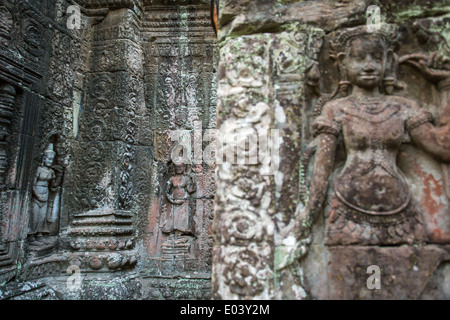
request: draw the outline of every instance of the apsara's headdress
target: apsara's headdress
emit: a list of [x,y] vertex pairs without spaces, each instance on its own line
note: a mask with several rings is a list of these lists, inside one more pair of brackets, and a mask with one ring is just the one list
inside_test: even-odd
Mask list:
[[51,143],[49,144],[48,144],[44,151],[45,156],[46,155],[50,155],[54,156],[57,154],[54,151],[53,144]]
[[[387,49],[393,47],[397,40],[398,35],[397,26],[390,24],[381,23],[378,25],[364,25],[337,31],[332,38],[335,39],[330,41],[331,50],[330,51],[330,58],[334,60],[338,61],[338,54],[346,52],[348,46],[348,42],[355,37],[366,36],[375,36],[381,38],[386,45]],[[394,87],[400,87],[397,83],[395,72],[396,57],[395,54],[393,59],[386,68],[386,73],[383,82],[384,87],[387,94],[392,94]],[[343,97],[347,96],[351,85],[346,76],[346,73],[338,63],[341,77],[338,90],[341,96]]]
[[348,45],[348,41],[356,37],[368,35],[379,36],[388,47],[389,47],[396,42],[398,34],[396,25],[381,23],[378,25],[364,25],[356,27],[341,30],[335,33],[333,42],[331,40],[331,46],[335,54],[345,51]]

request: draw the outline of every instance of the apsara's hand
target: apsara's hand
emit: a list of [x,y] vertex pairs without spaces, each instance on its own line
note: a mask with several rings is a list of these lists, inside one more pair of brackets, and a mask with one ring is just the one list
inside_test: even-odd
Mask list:
[[435,83],[446,79],[450,79],[450,58],[443,55],[438,52],[433,52],[428,56],[421,54],[412,54],[403,56],[399,59],[399,63],[405,63],[413,66],[417,68],[423,75],[426,79],[430,81]]

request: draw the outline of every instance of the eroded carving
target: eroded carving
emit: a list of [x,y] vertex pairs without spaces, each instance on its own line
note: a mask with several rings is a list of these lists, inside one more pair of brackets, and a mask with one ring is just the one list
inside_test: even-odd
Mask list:
[[3,185],[5,181],[5,175],[7,171],[8,167],[8,159],[7,155],[8,147],[8,138],[10,134],[10,130],[11,122],[14,112],[14,102],[16,93],[16,89],[12,86],[7,84],[3,84],[5,85],[0,86],[0,185]]
[[442,106],[440,121],[436,127],[432,123],[433,116],[420,107],[418,102],[392,94],[396,84],[395,74],[397,58],[390,46],[390,39],[395,39],[393,28],[386,28],[370,33],[365,26],[347,30],[340,33],[336,45],[336,49],[341,79],[339,86],[340,98],[327,102],[324,106],[321,115],[312,123],[318,145],[308,201],[305,208],[299,207],[297,213],[296,232],[298,237],[308,236],[313,221],[324,205],[329,184],[328,180],[332,172],[338,138],[342,137],[345,146],[346,156],[345,164],[337,173],[333,180],[333,192],[326,227],[326,243],[331,244],[382,244],[423,243],[428,239],[419,210],[406,180],[396,162],[401,144],[411,139],[414,144],[442,162],[450,162],[450,139],[448,122],[449,108],[447,104],[450,73],[449,59],[438,54],[424,55],[410,55],[400,58],[399,62],[409,62],[416,66],[426,78],[437,84],[441,94]]
[[166,233],[173,233],[189,234],[194,235],[194,229],[192,221],[190,203],[189,203],[191,196],[195,191],[195,184],[192,176],[187,175],[185,164],[175,164],[175,176],[170,178],[167,183],[166,198],[168,201],[166,216],[163,223],[162,230]]
[[8,8],[4,6],[0,6],[0,35],[4,36],[9,37],[11,31],[14,23],[13,17],[11,13]]
[[[68,265],[78,265],[83,272],[97,272],[100,279],[118,271],[133,268],[137,262],[144,263],[148,257],[173,262],[177,270],[187,273],[185,282],[190,282],[189,276],[199,277],[203,287],[186,295],[198,298],[209,295],[212,240],[211,224],[213,211],[214,181],[211,167],[206,166],[192,172],[183,170],[180,181],[188,176],[189,186],[172,188],[169,196],[159,184],[167,181],[168,152],[173,144],[166,129],[194,129],[193,120],[204,121],[203,127],[214,128],[209,118],[214,118],[214,99],[210,83],[215,81],[216,70],[212,62],[216,47],[206,6],[188,1],[189,7],[178,6],[182,3],[154,2],[144,5],[142,1],[116,3],[104,2],[90,6],[89,13],[82,8],[81,29],[66,30],[67,4],[59,1],[55,6],[36,1],[21,1],[14,4],[3,2],[0,6],[0,40],[2,47],[1,78],[17,88],[18,93],[11,118],[12,94],[7,87],[0,97],[2,136],[10,144],[5,152],[8,159],[3,175],[11,185],[1,190],[2,231],[7,230],[0,240],[0,282],[31,278],[64,276]],[[51,165],[40,164],[40,154],[48,141],[48,132],[58,132],[59,141],[54,142],[55,162]],[[188,218],[189,226],[173,223],[171,232],[163,232],[158,224],[165,208],[181,219]],[[54,164],[63,164],[65,178],[60,190],[51,190],[59,176]],[[172,79],[174,96],[164,96],[165,78]],[[188,201],[178,204],[175,194],[184,188],[188,195]],[[22,246],[28,221],[31,225],[30,239]],[[142,49],[148,43],[156,46],[154,54]],[[58,240],[50,251],[49,236],[57,236]],[[148,244],[142,241],[148,234],[158,239]],[[181,284],[176,280],[176,288],[171,297],[181,297],[178,288]],[[163,272],[171,277],[174,269],[170,267]],[[147,222],[157,224],[155,229],[147,229]],[[148,207],[158,203],[157,209],[151,212]],[[152,245],[158,246],[157,250],[148,255]],[[156,177],[159,171],[164,171],[164,178]],[[0,172],[3,159],[0,146]],[[151,62],[143,65],[143,56]],[[161,209],[161,201],[169,206]],[[171,281],[163,281],[162,288]],[[173,195],[174,203],[167,201]]]
[[[32,188],[32,193],[33,197],[29,228],[29,236],[28,240],[31,248],[42,246],[46,244],[44,237],[49,235],[50,232],[49,225],[58,221],[60,194],[59,190],[62,177],[62,167],[53,165],[56,153],[51,142],[44,151],[43,159],[41,164],[38,168],[36,172]],[[54,194],[50,195],[52,191]]]

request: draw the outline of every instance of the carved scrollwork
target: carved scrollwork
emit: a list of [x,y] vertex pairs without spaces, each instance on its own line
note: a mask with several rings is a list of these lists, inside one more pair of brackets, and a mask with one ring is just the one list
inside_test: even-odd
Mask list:
[[23,13],[24,17],[20,21],[20,32],[22,41],[20,49],[24,53],[29,57],[35,59],[39,57],[44,53],[43,42],[43,38],[44,33],[43,26],[34,18],[33,18],[30,12]]
[[264,290],[267,290],[266,282],[271,278],[272,274],[268,261],[263,257],[262,252],[268,253],[267,250],[262,249],[253,246],[253,247],[234,249],[222,258],[224,264],[222,276],[224,277],[224,281],[229,287],[230,292],[240,297],[254,297],[263,294]]
[[246,211],[238,211],[234,212],[230,212],[224,219],[223,224],[223,228],[224,232],[221,234],[224,238],[225,243],[230,244],[237,245],[241,244],[246,245],[251,241],[256,242],[261,241],[265,235],[265,229],[260,222],[259,217],[255,213]]
[[15,106],[14,105],[16,90],[14,87],[8,84],[4,84],[0,86],[0,184],[2,189],[4,187],[5,175],[8,170],[8,159],[7,155],[8,149],[8,138],[11,133],[10,131],[11,123],[14,113]]

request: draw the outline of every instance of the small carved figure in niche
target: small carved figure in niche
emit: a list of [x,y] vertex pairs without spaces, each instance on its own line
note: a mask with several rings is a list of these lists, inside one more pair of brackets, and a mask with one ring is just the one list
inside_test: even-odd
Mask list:
[[194,231],[191,214],[190,197],[196,190],[194,179],[186,171],[188,166],[183,163],[175,164],[175,175],[168,180],[165,195],[168,202],[166,215],[162,230],[165,233],[175,233],[179,235],[194,235]]
[[393,30],[383,29],[369,33],[365,26],[346,30],[338,39],[339,50],[337,55],[341,79],[340,88],[341,98],[327,102],[324,106],[321,115],[312,123],[318,145],[308,201],[305,208],[299,206],[296,216],[295,233],[298,238],[307,237],[316,216],[322,209],[326,199],[330,176],[333,171],[338,138],[342,137],[346,154],[345,165],[337,171],[333,181],[333,193],[325,231],[327,244],[383,244],[422,243],[428,239],[421,215],[417,208],[406,180],[396,163],[401,145],[409,140],[442,162],[450,163],[450,104],[448,104],[450,87],[450,60],[438,54],[422,57],[419,68],[427,79],[437,83],[443,104],[439,125],[434,127],[430,113],[424,111],[416,101],[391,94],[395,85],[396,56],[390,46]]
[[43,159],[41,165],[38,167],[33,184],[32,191],[33,196],[29,232],[29,242],[35,245],[41,245],[44,235],[48,235],[49,231],[47,227],[47,222],[56,222],[56,218],[54,216],[57,212],[54,207],[49,209],[49,198],[50,190],[54,192],[58,190],[62,177],[62,170],[58,169],[56,174],[52,167],[56,153],[53,150],[53,145],[51,142],[44,151]]
[[196,107],[197,105],[197,91],[196,93],[197,76],[194,74],[189,74],[186,80],[187,84],[184,93],[184,100],[188,107]]
[[166,93],[167,105],[171,108],[173,108],[175,106],[176,102],[176,93],[173,81],[170,77],[167,77],[165,80],[165,84],[167,89]]

